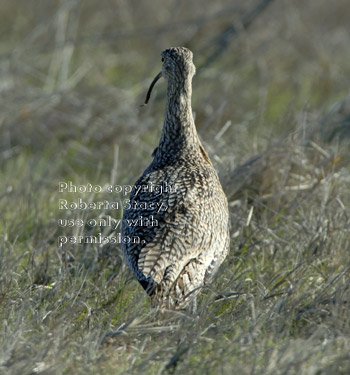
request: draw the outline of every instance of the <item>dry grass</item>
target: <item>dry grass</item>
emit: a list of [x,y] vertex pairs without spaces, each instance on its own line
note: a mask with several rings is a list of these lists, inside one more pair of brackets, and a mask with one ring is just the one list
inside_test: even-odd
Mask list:
[[[208,63],[216,42],[222,40],[222,31],[234,24],[238,30],[242,15],[258,1],[236,2],[223,0],[214,2],[156,1],[145,4],[128,1],[101,0],[98,4],[92,1],[13,1],[5,0],[0,17],[0,133],[0,314],[1,318],[0,372],[6,374],[264,374],[296,374],[315,375],[346,374],[350,373],[350,248],[349,97],[349,66],[348,1],[273,1],[249,28],[230,38],[222,54]],[[75,196],[58,192],[58,181],[72,181],[77,184],[131,184],[147,165],[161,129],[164,103],[164,84],[159,83],[148,107],[140,109],[149,81],[160,67],[159,51],[171,45],[188,45],[194,52],[198,73],[195,78],[193,103],[199,133],[221,176],[229,199],[232,229],[231,251],[213,284],[203,290],[198,302],[198,313],[194,316],[186,312],[158,312],[151,309],[147,297],[123,263],[120,246],[76,245],[57,248],[57,236],[62,235],[96,234],[104,228],[59,228],[58,218],[91,218],[113,212],[63,212],[58,209],[58,198],[111,199],[111,195],[83,193]],[[123,200],[124,196],[116,194],[112,199]]]

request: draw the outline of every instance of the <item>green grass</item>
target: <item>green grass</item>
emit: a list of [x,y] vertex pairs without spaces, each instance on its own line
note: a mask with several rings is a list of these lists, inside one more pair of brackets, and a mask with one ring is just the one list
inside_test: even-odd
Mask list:
[[[193,106],[200,135],[221,177],[229,197],[231,228],[231,250],[215,279],[199,296],[197,313],[152,310],[147,296],[124,264],[120,245],[76,244],[57,247],[57,236],[110,234],[108,228],[58,227],[58,219],[98,218],[108,214],[120,219],[122,211],[59,211],[58,199],[122,200],[127,198],[121,194],[59,193],[59,181],[71,181],[75,184],[132,184],[148,164],[159,137],[163,119],[165,82],[158,82],[148,107],[139,108],[154,73],[160,68],[159,53],[165,46],[187,44],[194,51],[195,61],[204,61],[207,54],[206,45],[237,16],[230,1],[207,2],[189,16],[184,5],[171,15],[175,23],[207,16],[227,7],[232,10],[201,23],[192,22],[192,29],[179,27],[156,34],[151,31],[169,21],[169,6],[177,9],[175,1],[153,2],[152,7],[102,0],[98,6],[91,0],[70,6],[63,0],[48,8],[43,1],[5,1],[1,17],[0,53],[5,56],[0,62],[2,81],[0,88],[0,374],[201,374],[322,375],[350,373],[350,190],[348,120],[350,110],[345,98],[348,93],[350,75],[347,24],[348,1],[340,0],[335,5],[323,0],[316,5],[313,1],[273,2],[265,13],[247,30],[234,40],[212,65],[199,70],[194,80]],[[252,156],[266,150],[266,154],[250,179],[236,191],[234,169]],[[148,32],[109,37],[112,30],[138,30],[143,26],[152,28]],[[342,138],[325,139],[334,128],[344,129]],[[71,40],[75,40],[71,60],[67,51]],[[216,137],[227,121],[232,121],[222,136]],[[345,104],[333,112],[328,109],[335,103]],[[284,140],[275,147],[270,146],[284,136]]]

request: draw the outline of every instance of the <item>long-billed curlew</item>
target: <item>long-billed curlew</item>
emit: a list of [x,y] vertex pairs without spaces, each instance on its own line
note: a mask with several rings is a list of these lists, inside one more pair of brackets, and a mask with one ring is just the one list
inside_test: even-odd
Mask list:
[[[124,212],[122,230],[123,240],[123,251],[127,263],[151,298],[153,305],[173,309],[185,307],[196,295],[202,286],[209,281],[225,258],[229,249],[228,212],[227,200],[220,183],[216,172],[198,137],[191,110],[192,79],[195,73],[195,67],[192,60],[193,53],[185,47],[168,48],[162,52],[162,70],[154,79],[149,89],[145,103],[147,104],[154,84],[162,75],[167,81],[167,98],[164,124],[159,144],[152,154],[153,160],[135,184],[130,195],[130,204]],[[140,242],[126,240],[131,237],[138,238]]]

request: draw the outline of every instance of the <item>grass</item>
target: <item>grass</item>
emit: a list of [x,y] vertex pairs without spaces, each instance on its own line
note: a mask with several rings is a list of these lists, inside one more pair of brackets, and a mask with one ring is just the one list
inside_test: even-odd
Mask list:
[[[193,107],[200,136],[220,175],[229,198],[231,227],[231,250],[215,279],[199,296],[197,313],[156,311],[151,308],[147,297],[124,264],[120,245],[76,244],[57,247],[57,236],[111,234],[105,227],[58,227],[58,219],[85,219],[112,216],[120,219],[121,211],[59,211],[58,199],[95,201],[127,199],[123,194],[95,193],[60,193],[57,185],[62,181],[105,186],[109,184],[131,185],[148,164],[160,133],[164,109],[164,82],[157,85],[148,107],[139,109],[150,80],[160,67],[159,51],[171,45],[189,45],[201,66],[208,54],[206,46],[240,14],[240,2],[207,2],[205,7],[191,7],[191,17],[187,15],[185,3],[153,1],[151,7],[102,0],[97,8],[93,1],[76,2],[58,1],[48,8],[43,1],[5,1],[0,24],[1,83],[0,148],[0,373],[9,374],[281,374],[315,375],[346,374],[350,373],[350,241],[349,106],[347,97],[350,77],[347,23],[348,2],[340,0],[335,4],[322,0],[316,5],[311,1],[273,2],[251,27],[232,39],[223,54],[209,65],[201,68],[194,80]],[[235,169],[254,155],[261,155],[250,169]],[[171,20],[174,27],[164,27]]]

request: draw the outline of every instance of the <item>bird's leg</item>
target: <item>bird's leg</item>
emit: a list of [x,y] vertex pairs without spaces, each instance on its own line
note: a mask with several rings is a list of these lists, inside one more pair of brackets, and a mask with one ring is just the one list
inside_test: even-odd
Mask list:
[[190,305],[190,312],[192,315],[196,315],[197,309],[197,296],[193,297],[195,298],[192,298]]

